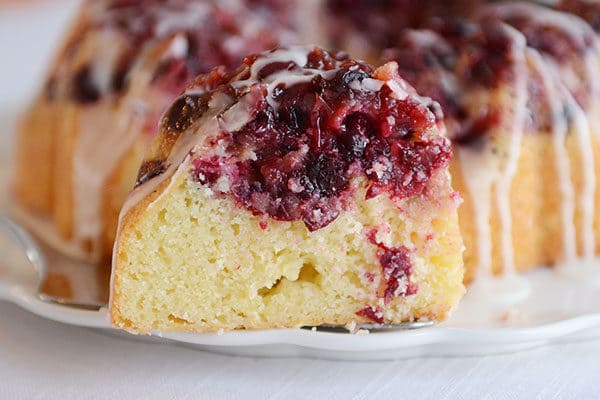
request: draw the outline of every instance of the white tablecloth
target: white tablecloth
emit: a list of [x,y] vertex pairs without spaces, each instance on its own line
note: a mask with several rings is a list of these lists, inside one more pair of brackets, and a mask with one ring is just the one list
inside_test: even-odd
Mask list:
[[[357,363],[294,359],[252,359],[215,355],[175,346],[142,343],[104,335],[96,331],[62,325],[29,314],[10,304],[0,303],[0,399],[125,399],[129,398],[158,399],[227,399],[240,398],[305,399],[309,398],[354,399],[388,398],[427,399],[600,399],[600,341],[548,347],[520,354],[477,358],[434,358],[405,360],[390,362]],[[8,144],[13,121],[2,118],[13,114],[34,91],[61,27],[68,18],[75,0],[53,0],[38,8],[0,7],[0,138],[0,158],[9,156]],[[0,188],[0,195],[4,195],[5,188]]]
[[472,358],[431,358],[402,360],[394,362],[344,362],[298,359],[260,359],[242,358],[206,353],[178,346],[139,342],[110,336],[93,330],[62,325],[27,313],[12,305],[0,303],[0,399],[177,399],[343,399],[533,399],[600,399],[600,341],[546,347],[518,354]]

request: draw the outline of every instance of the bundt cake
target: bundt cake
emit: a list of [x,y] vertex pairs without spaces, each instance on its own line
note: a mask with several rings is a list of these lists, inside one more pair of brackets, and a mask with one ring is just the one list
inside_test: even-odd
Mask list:
[[[544,5],[526,1],[328,0],[293,1],[265,0],[103,0],[87,2],[51,68],[44,90],[26,114],[17,143],[16,199],[28,213],[56,228],[71,253],[98,262],[114,256],[113,317],[116,324],[132,330],[165,329],[203,330],[371,321],[386,322],[443,317],[459,297],[457,262],[442,269],[440,260],[460,258],[459,242],[453,235],[451,191],[444,177],[447,162],[457,191],[465,200],[459,211],[460,230],[465,244],[466,281],[501,275],[505,277],[536,266],[593,261],[600,248],[600,148],[599,133],[600,3],[583,0],[563,0]],[[443,143],[433,125],[450,139],[454,158],[446,148],[433,158],[408,151],[397,167],[391,160],[373,162],[373,155],[395,158],[390,137],[374,147],[371,139],[387,132],[385,113],[370,96],[393,96],[396,84],[418,106],[420,118],[410,121],[411,132],[396,143],[430,149]],[[288,47],[249,58],[236,70],[246,55],[284,45],[309,42],[343,50],[379,68],[313,47]],[[135,188],[123,210],[117,252],[112,252],[119,211],[138,176]],[[397,185],[407,163],[414,169],[405,191]],[[344,108],[350,96],[364,112]],[[212,301],[197,305],[195,290]],[[208,144],[203,142],[215,136],[216,125],[223,136]],[[303,143],[316,129],[319,141]],[[235,288],[245,296],[225,295]],[[180,91],[199,74],[183,96]],[[340,273],[334,281],[329,265]],[[307,309],[315,319],[300,317]],[[207,267],[193,269],[203,259]]]
[[111,313],[114,325],[137,332],[181,330],[206,331],[331,324],[382,323],[443,319],[463,294],[462,244],[456,215],[460,197],[451,189],[448,171],[451,144],[440,132],[439,121],[430,109],[437,105],[419,97],[399,76],[394,62],[375,69],[338,53],[329,53],[317,47],[288,47],[248,57],[241,68],[224,75],[219,69],[198,78],[164,115],[160,131],[140,172],[136,187],[125,204],[114,256]]

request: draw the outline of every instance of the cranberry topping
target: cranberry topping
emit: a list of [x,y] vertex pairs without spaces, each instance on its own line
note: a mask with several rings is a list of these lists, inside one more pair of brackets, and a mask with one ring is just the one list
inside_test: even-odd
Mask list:
[[[589,72],[586,68],[586,57],[597,51],[596,42],[596,33],[586,22],[572,15],[563,12],[559,12],[538,5],[517,3],[506,3],[493,8],[487,13],[486,18],[496,18],[512,26],[525,36],[528,46],[537,50],[547,59],[551,59],[551,63],[558,65],[562,69],[569,72],[560,72],[563,82],[580,106],[587,108],[593,100],[592,98],[594,94],[591,89]],[[568,80],[563,78],[569,76]]]
[[387,61],[393,60],[398,62],[400,73],[416,88],[419,93],[430,97],[441,105],[449,137],[456,143],[462,145],[475,145],[503,121],[502,110],[490,103],[477,109],[468,108],[467,97],[472,90],[490,92],[494,90],[514,87],[516,62],[513,58],[514,40],[503,24],[493,20],[482,23],[467,22],[463,20],[440,20],[433,24],[432,30],[414,31],[405,31],[397,47],[383,52],[382,58]]
[[596,1],[582,0],[562,0],[557,5],[557,9],[577,15],[587,21],[596,32],[600,32],[600,3]]
[[390,248],[381,243],[376,240],[376,230],[372,230],[368,235],[368,240],[378,247],[377,255],[381,266],[384,278],[381,291],[386,305],[396,297],[413,295],[417,293],[418,289],[417,285],[410,282],[410,278],[412,271],[412,264],[410,258],[410,250],[403,246]]
[[176,96],[182,92],[190,81],[192,77],[191,73],[191,69],[188,65],[185,60],[177,58],[170,58],[160,63],[155,72],[152,83],[160,88],[164,92],[172,96]]
[[408,281],[410,275],[412,271],[412,267],[409,255],[409,251],[406,247],[388,248],[379,244],[380,250],[378,253],[378,257],[383,269],[386,281],[384,295],[384,300],[386,304],[396,297],[416,294],[417,290],[417,286]]
[[[172,98],[180,93],[193,77],[220,65],[234,69],[247,54],[266,50],[282,43],[289,35],[292,21],[290,8],[279,0],[233,1],[224,5],[217,1],[159,0],[101,0],[102,6],[96,14],[88,16],[87,24],[69,46],[68,56],[72,56],[87,32],[111,30],[123,36],[127,41],[127,46],[113,67],[110,90],[118,94],[128,87],[128,73],[147,44],[179,35],[185,37],[187,44],[187,53],[167,57],[156,69],[154,79]],[[74,80],[73,98],[84,104],[92,103],[105,93],[101,93],[94,87],[88,70],[82,70]],[[250,24],[253,28],[252,33],[246,28]]]
[[99,100],[101,94],[94,84],[90,66],[86,65],[76,72],[73,78],[72,95],[75,100],[83,104],[93,103]]
[[529,4],[507,3],[497,7],[492,7],[487,13],[487,18],[498,18],[519,30],[527,39],[528,45],[549,55],[559,62],[567,61],[586,53],[592,47],[595,40],[593,29],[579,29],[579,33],[573,33],[573,29],[577,29],[577,19],[572,20],[570,16],[563,13],[557,13],[544,7]]
[[365,272],[364,275],[366,279],[370,282],[374,282],[375,280],[375,275],[373,273],[369,272]]
[[355,313],[357,314],[356,315],[366,318],[376,323],[380,324],[384,323],[383,314],[383,310],[379,307],[374,308],[370,306],[368,306]]
[[[368,179],[367,199],[385,193],[394,198],[403,198],[421,194],[434,172],[448,164],[450,156],[449,143],[444,137],[430,134],[436,123],[435,116],[427,110],[427,105],[411,95],[398,100],[388,85],[381,84],[381,90],[363,90],[360,83],[375,76],[370,66],[348,59],[343,54],[331,54],[315,48],[306,55],[309,67],[282,62],[264,63],[261,58],[262,71],[256,71],[257,80],[247,88],[233,90],[231,85],[225,85],[212,92],[238,93],[249,110],[250,119],[244,126],[232,132],[224,131],[218,145],[225,148],[225,155],[196,157],[194,175],[200,183],[231,193],[240,205],[258,215],[265,215],[280,221],[303,221],[309,230],[321,229],[331,223],[348,204],[352,194],[349,181],[362,175]],[[312,75],[288,86],[279,84],[270,94],[266,89],[265,79],[283,71],[302,76],[306,72]],[[246,69],[258,60],[255,56],[248,58]],[[400,85],[404,84],[396,74],[390,78]],[[240,72],[237,79],[249,79]],[[393,65],[384,67],[395,72]],[[270,57],[268,53],[258,58]]]
[[501,123],[502,113],[497,109],[488,109],[483,115],[477,116],[473,119],[471,119],[464,124],[461,133],[454,138],[455,143],[462,145],[467,145],[476,146],[482,139],[486,138],[486,133]]
[[207,184],[214,185],[221,176],[223,171],[221,169],[222,162],[216,157],[209,159],[198,159],[194,160],[194,164],[196,176],[198,180],[201,184]]
[[504,26],[494,23],[487,24],[482,22],[481,27],[481,35],[474,45],[468,46],[469,53],[463,53],[470,55],[469,62],[464,66],[462,66],[465,80],[472,80],[488,88],[495,88],[506,82],[514,82],[514,61],[511,57],[511,53],[514,46],[514,40],[507,32]]
[[415,28],[428,26],[434,17],[465,16],[470,15],[474,10],[476,4],[482,2],[475,0],[444,1],[432,0],[374,0],[326,0],[327,10],[333,21],[330,25],[330,34],[335,44],[339,47],[353,41],[358,37],[374,51],[380,51],[386,48],[397,46],[399,38],[404,28]]

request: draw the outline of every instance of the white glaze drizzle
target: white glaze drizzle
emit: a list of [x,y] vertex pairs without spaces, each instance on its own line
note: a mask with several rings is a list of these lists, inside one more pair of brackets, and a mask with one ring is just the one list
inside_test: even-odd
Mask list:
[[592,32],[593,44],[586,54],[585,61],[585,67],[586,73],[585,82],[590,88],[589,106],[587,113],[579,107],[575,101],[571,98],[577,109],[577,113],[575,123],[578,130],[584,133],[578,135],[580,148],[582,155],[581,159],[584,176],[585,186],[581,196],[583,240],[583,256],[588,263],[595,258],[595,249],[596,241],[594,223],[596,218],[595,199],[598,182],[595,171],[595,155],[593,151],[595,140],[600,132],[600,120],[598,116],[600,112],[600,81],[597,77],[597,72],[600,65],[600,40],[595,32]]
[[[112,125],[112,121],[107,117],[114,110],[109,102],[103,101],[104,104],[95,106],[93,110],[85,110],[80,113],[78,132],[73,161],[73,210],[74,214],[73,233],[74,239],[79,242],[90,240],[92,244],[92,258],[98,250],[95,245],[102,228],[102,220],[99,216],[103,197],[102,188],[106,178],[110,171],[105,167],[117,162],[114,156],[119,148],[125,144],[117,134]],[[98,140],[99,136],[103,140]]]
[[295,64],[296,66],[290,69],[285,69],[266,76],[261,81],[267,85],[267,101],[274,110],[277,110],[279,105],[273,95],[275,90],[278,86],[289,87],[299,83],[308,82],[318,75],[322,75],[326,79],[331,79],[337,70],[325,71],[303,67],[308,63],[307,55],[310,48],[303,46],[289,46],[291,47],[277,49],[269,53],[269,57],[262,57],[256,60],[250,68],[250,76],[245,80],[235,82],[231,85],[236,88],[248,86],[257,81],[260,73],[263,68],[273,63],[280,63],[290,62]]
[[[115,158],[119,148],[125,150],[131,143],[123,141],[116,133],[113,125],[112,116],[115,110],[112,98],[102,96],[98,103],[92,107],[85,107],[78,112],[76,124],[73,128],[77,132],[74,145],[71,183],[72,181],[73,221],[72,227],[73,241],[80,244],[88,241],[91,245],[91,259],[96,260],[99,254],[98,242],[102,228],[102,219],[100,213],[103,196],[102,188],[107,177],[111,171],[107,166],[113,165],[119,160]],[[99,31],[97,39],[86,42],[94,50],[98,50],[96,44],[110,37],[112,45],[108,49],[101,45],[99,51],[93,52],[92,73],[95,85],[102,94],[109,90],[113,68],[125,46],[123,38],[115,32],[109,31]]]
[[514,73],[515,91],[512,105],[514,108],[511,113],[505,114],[510,118],[507,124],[510,130],[508,137],[509,140],[504,168],[496,184],[495,191],[498,214],[500,219],[503,266],[503,271],[505,275],[515,274],[514,254],[512,234],[511,195],[511,186],[513,178],[517,170],[521,151],[521,145],[525,124],[528,95],[527,85],[528,75],[525,56],[526,42],[525,37],[513,28],[506,26],[507,32],[513,41],[511,57],[514,61]]
[[157,36],[162,37],[166,36],[172,32],[177,31],[183,31],[187,29],[194,29],[199,23],[203,23],[210,15],[211,9],[211,5],[207,3],[196,1],[187,2],[186,7],[180,10],[168,9],[164,9],[160,14],[155,30]]
[[515,84],[510,106],[512,110],[503,113],[504,121],[497,127],[495,132],[490,132],[491,139],[481,148],[458,147],[457,152],[460,162],[463,179],[472,200],[477,238],[477,280],[493,276],[492,265],[492,242],[490,220],[491,214],[492,190],[494,190],[496,205],[500,222],[500,231],[503,274],[514,275],[514,253],[512,241],[512,219],[510,203],[510,190],[513,177],[517,169],[526,116],[527,92],[527,72],[525,54],[526,44],[523,35],[511,27],[504,25],[505,32],[512,42],[510,59],[513,63],[514,80]]
[[561,196],[561,205],[560,209],[562,224],[563,257],[568,263],[576,259],[576,235],[574,221],[575,209],[574,192],[570,170],[569,158],[565,143],[569,125],[563,115],[562,95],[557,86],[557,81],[547,61],[541,56],[537,50],[529,48],[529,56],[533,66],[538,74],[546,94],[545,98],[550,109],[554,160],[558,177],[558,186]]
[[568,106],[573,117],[572,129],[577,139],[579,150],[581,166],[581,170],[583,175],[583,187],[579,195],[579,206],[581,210],[581,230],[580,234],[582,239],[583,247],[583,257],[588,260],[594,257],[595,238],[594,227],[595,199],[595,193],[596,181],[594,169],[594,157],[590,130],[586,114],[564,86],[563,91]]
[[[93,55],[94,59],[91,65],[92,71],[92,79],[96,88],[103,94],[109,93],[112,89],[112,82],[114,71],[114,67],[118,62],[125,48],[124,39],[117,32],[109,30],[103,30],[98,33],[97,43],[101,43],[93,49],[98,52]],[[109,42],[112,45],[104,45]]]
[[[133,69],[129,92],[121,100],[117,109],[113,98],[103,98],[98,106],[80,111],[77,141],[74,148],[73,169],[73,210],[74,214],[73,235],[76,242],[90,241],[91,245],[91,259],[95,260],[100,254],[99,242],[103,228],[102,207],[104,189],[108,179],[121,159],[132,146],[142,131],[152,99],[146,98],[153,71],[151,67],[156,61],[154,54],[149,50],[144,52]],[[160,59],[181,54],[182,50],[187,47],[187,40],[181,36],[175,36],[166,45]]]
[[496,172],[498,169],[497,160],[493,157],[489,144],[486,143],[485,148],[481,149],[472,149],[468,147],[456,147],[455,154],[460,160],[461,171],[466,188],[470,196],[473,209],[476,235],[477,262],[476,279],[484,279],[493,275],[492,266],[492,247],[490,217],[492,184],[496,179]]

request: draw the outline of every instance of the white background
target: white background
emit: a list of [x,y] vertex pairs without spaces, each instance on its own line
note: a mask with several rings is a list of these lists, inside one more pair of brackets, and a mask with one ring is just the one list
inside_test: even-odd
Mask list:
[[[600,399],[600,341],[554,345],[518,354],[475,358],[427,358],[368,363],[289,359],[251,359],[217,355],[175,346],[141,343],[111,336],[91,330],[66,326],[31,315],[12,305],[0,303],[0,399],[174,398],[185,399],[281,398],[286,399],[324,398],[341,399],[401,398],[412,399]],[[27,5],[15,0],[12,6],[0,6],[0,157],[10,157],[10,136],[14,129],[14,115],[35,92],[58,36],[72,14],[74,0],[55,0]],[[5,188],[0,188],[0,195],[5,196]]]

